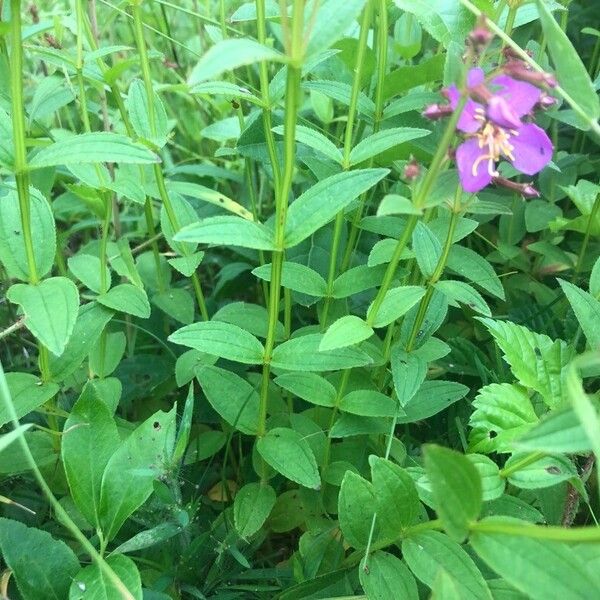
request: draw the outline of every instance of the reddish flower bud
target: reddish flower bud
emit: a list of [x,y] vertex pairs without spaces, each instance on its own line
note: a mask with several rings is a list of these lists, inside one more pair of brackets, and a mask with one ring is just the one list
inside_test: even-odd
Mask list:
[[521,61],[517,60],[509,60],[503,67],[504,72],[515,79],[525,81],[539,87],[541,86],[556,87],[557,81],[555,77],[551,73],[534,71],[531,68]]
[[521,183],[515,182],[503,177],[498,176],[493,178],[493,182],[497,185],[504,187],[511,190],[519,192],[523,197],[528,198],[536,198],[540,197],[539,191],[535,189],[531,183]]
[[419,176],[421,171],[420,166],[417,162],[413,157],[404,167],[404,179],[409,181],[413,181]]
[[546,110],[551,108],[555,106],[557,102],[557,99],[547,94],[543,93],[540,97],[539,101],[536,105],[536,107],[542,110]]
[[487,45],[494,38],[493,33],[489,30],[486,17],[482,14],[478,19],[474,29],[469,34],[469,40],[474,47],[476,48]]
[[428,106],[423,110],[422,115],[424,117],[431,120],[437,120],[450,115],[453,111],[452,106],[448,105],[433,104]]

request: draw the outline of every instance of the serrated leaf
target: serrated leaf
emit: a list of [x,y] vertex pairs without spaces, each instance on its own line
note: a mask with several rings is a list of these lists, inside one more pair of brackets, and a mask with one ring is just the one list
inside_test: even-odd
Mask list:
[[559,279],[559,282],[569,302],[586,337],[591,348],[595,350],[600,348],[600,302],[589,293],[566,281]]
[[469,248],[457,245],[453,245],[449,253],[447,263],[448,268],[478,286],[485,292],[503,300],[505,299],[504,289],[500,280],[490,263],[478,254]]
[[475,311],[486,316],[491,316],[491,311],[488,305],[479,292],[467,283],[460,281],[443,280],[436,283],[435,287],[443,292],[447,298],[449,302],[455,304],[459,303],[464,304]]
[[153,91],[152,101],[153,105],[154,122],[152,123],[149,116],[149,101],[144,83],[139,79],[134,79],[130,85],[127,100],[127,108],[132,125],[137,137],[148,141],[155,146],[159,148],[163,147],[167,142],[168,130],[168,124],[167,115],[163,104],[159,96]]
[[465,396],[468,392],[469,388],[462,384],[455,382],[439,380],[434,380],[430,381],[425,381],[413,397],[403,408],[405,414],[399,414],[398,423],[410,423],[420,421],[437,414]]

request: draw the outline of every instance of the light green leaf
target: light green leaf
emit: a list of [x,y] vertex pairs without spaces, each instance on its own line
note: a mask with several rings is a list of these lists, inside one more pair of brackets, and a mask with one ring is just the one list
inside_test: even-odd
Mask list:
[[392,348],[391,357],[391,366],[395,392],[398,398],[399,406],[404,407],[414,397],[424,380],[427,374],[427,362],[415,354],[407,353],[397,345]]
[[359,568],[359,578],[368,600],[388,600],[392,598],[398,598],[404,600],[418,600],[419,596],[416,582],[407,565],[394,555],[381,551],[377,551],[368,558],[368,569]]
[[[80,253],[68,259],[67,263],[70,270],[76,278],[80,280],[83,284],[91,290],[97,293],[101,293],[102,289],[101,280],[101,264],[100,259],[96,256],[88,254]],[[105,266],[105,276],[108,287],[110,287],[111,279],[109,268]]]
[[263,364],[264,347],[256,337],[247,331],[233,324],[216,321],[198,322],[179,329],[169,336],[169,341],[230,360],[247,364]]
[[75,284],[70,280],[64,277],[54,277],[42,281],[35,285],[27,284],[15,284],[8,289],[7,298],[12,302],[20,305],[25,315],[25,325],[38,340],[51,352],[58,357],[62,354],[74,328],[79,308],[79,295]]
[[[327,284],[323,277],[313,269],[305,265],[288,261],[284,261],[282,266],[281,283],[282,286],[291,290],[317,297],[322,297],[326,295],[327,291]],[[256,277],[271,282],[272,265],[269,263],[256,268],[252,272]]]
[[232,70],[239,67],[264,61],[285,62],[287,58],[275,50],[250,39],[230,39],[221,41],[210,47],[193,69],[188,79],[188,84],[192,86],[198,83],[212,79],[224,72]]
[[559,282],[568,300],[587,339],[590,346],[593,350],[600,349],[600,302],[589,293],[566,281],[559,279]]
[[454,281],[447,280],[443,281],[438,281],[434,286],[444,293],[450,303],[455,305],[458,303],[464,304],[475,311],[486,316],[491,316],[491,311],[488,305],[479,292],[467,283],[460,281]]
[[[49,382],[43,383],[34,374],[26,373],[13,372],[11,373],[6,373],[6,381],[18,419],[23,417],[44,404],[56,395],[60,388],[54,383]],[[0,404],[0,427],[4,426],[12,420],[5,403]]]
[[[225,305],[214,314],[212,318],[213,321],[221,321],[235,325],[242,328],[256,336],[262,338],[266,338],[268,331],[268,323],[269,317],[268,312],[264,306],[243,302],[232,302]],[[278,321],[275,333],[275,340],[279,342],[285,339],[285,330],[283,324]]]
[[335,387],[328,381],[315,373],[307,372],[288,372],[276,377],[274,381],[276,384],[298,397],[306,401],[319,406],[330,407],[334,406],[337,393]]
[[168,259],[168,263],[177,271],[187,277],[191,277],[193,275],[203,259],[205,254],[204,252],[196,252],[192,254]]
[[99,515],[104,537],[108,540],[113,539],[127,518],[146,501],[153,491],[153,481],[164,473],[167,468],[166,460],[171,454],[175,436],[175,407],[167,413],[160,411],[154,414],[135,429],[121,444],[109,459],[102,478]]
[[398,214],[413,214],[418,215],[422,214],[422,210],[415,207],[410,199],[396,194],[387,194],[380,203],[377,209],[377,216],[382,216]]
[[197,248],[197,244],[186,242],[175,242],[173,238],[176,233],[180,231],[183,227],[198,223],[198,214],[191,204],[182,196],[178,192],[171,191],[169,195],[171,201],[172,213],[174,216],[174,222],[172,224],[165,203],[161,207],[160,220],[161,224],[161,228],[167,242],[174,251],[183,256],[187,256],[193,254]]
[[[297,125],[295,129],[295,140],[316,150],[332,160],[338,164],[342,164],[342,153],[327,137],[315,129],[300,125]],[[273,128],[273,131],[278,134],[283,135],[285,128],[281,125]]]
[[180,533],[183,528],[179,525],[169,522],[164,522],[152,528],[142,531],[136,534],[125,542],[113,550],[111,554],[124,554],[138,551],[155,545],[164,542],[169,539]]
[[450,405],[464,397],[468,393],[469,388],[462,384],[455,382],[439,380],[434,380],[430,381],[425,381],[409,402],[403,407],[404,413],[399,415],[398,423],[410,423],[420,421],[428,418],[448,408]]
[[465,455],[477,470],[481,481],[483,502],[489,502],[495,500],[503,495],[505,488],[505,479],[501,477],[498,465],[492,460],[486,456],[479,454],[470,453]]
[[191,86],[189,92],[193,94],[223,95],[230,99],[233,98],[242,98],[262,107],[262,100],[253,94],[247,89],[240,86],[234,83],[226,81],[205,81],[207,82],[198,83]]
[[478,286],[485,292],[503,300],[505,299],[504,289],[500,280],[490,263],[481,256],[469,248],[457,245],[453,245],[449,253],[447,263],[448,268]]
[[318,490],[322,486],[315,457],[307,440],[299,433],[291,429],[279,427],[271,430],[257,442],[257,450],[264,460],[273,468],[285,477],[305,487]]
[[161,293],[157,294],[152,297],[152,303],[172,318],[184,324],[191,324],[194,319],[194,300],[192,296],[187,290],[179,288],[172,288]]
[[372,360],[368,354],[358,348],[349,347],[326,351],[320,351],[319,347],[322,339],[322,334],[311,334],[292,339],[276,347],[272,355],[271,365],[275,368],[297,371],[326,371],[352,368],[371,364]]
[[388,290],[376,314],[373,314],[373,304],[370,305],[367,314],[367,322],[376,328],[383,327],[391,323],[408,312],[413,306],[419,302],[426,292],[422,287],[416,286],[400,286]]
[[335,217],[338,212],[342,210],[356,198],[379,182],[389,171],[385,169],[365,169],[335,174],[320,181],[306,191],[291,204],[287,216],[285,231],[285,247],[289,248],[298,244]]
[[34,423],[26,423],[28,424],[21,425],[17,428],[12,430],[8,433],[0,435],[0,453],[17,440],[24,435],[26,431],[33,427]]
[[422,274],[426,279],[430,278],[435,271],[442,254],[442,248],[438,239],[427,225],[419,221],[412,234],[412,245],[416,258],[418,264]]
[[[303,83],[303,88],[313,91],[317,91],[326,96],[342,103],[349,107],[352,93],[351,86],[347,83],[339,81],[321,80],[312,80]],[[358,111],[363,114],[372,118],[375,111],[375,103],[365,94],[360,91],[357,104]]]
[[76,135],[55,142],[39,151],[31,160],[29,166],[32,170],[51,166],[77,164],[113,162],[127,164],[148,164],[160,162],[159,158],[147,148],[141,144],[132,142],[129,138],[123,135],[110,132],[95,132]]
[[425,129],[412,128],[408,127],[400,127],[383,130],[373,134],[360,141],[350,152],[349,161],[350,166],[363,162],[385,151],[409,141],[429,135],[431,132]]
[[181,241],[228,246],[237,246],[261,250],[275,250],[274,234],[268,227],[237,216],[217,216],[207,218],[181,229],[174,237],[174,241]]
[[544,456],[533,462],[530,461],[531,455],[528,453],[513,454],[506,462],[504,468],[509,471],[508,480],[511,484],[523,489],[539,489],[551,487],[569,479],[578,477],[577,471],[569,459],[560,455],[550,456]]
[[319,346],[319,351],[326,351],[355,345],[371,337],[374,333],[372,328],[362,319],[353,315],[347,315],[337,320],[329,326],[322,339]]
[[150,123],[149,110],[149,102],[144,83],[139,79],[134,79],[130,85],[127,100],[127,110],[134,130],[138,138],[146,140],[155,146],[159,148],[163,147],[166,143],[169,130],[167,116],[164,106],[159,96],[153,91],[153,103],[154,123]]
[[116,286],[112,288],[107,292],[97,297],[97,302],[111,309],[145,319],[149,318],[151,310],[150,306],[146,293],[143,289],[132,284],[124,283]]
[[235,496],[234,505],[234,521],[236,530],[242,538],[247,539],[258,531],[265,522],[272,510],[276,500],[276,492],[269,484],[251,483],[242,487]]
[[[347,471],[342,482],[338,499],[338,515],[340,527],[347,543],[358,549],[366,547],[371,529],[371,525],[376,509],[376,499],[372,484],[360,476],[351,471]],[[376,534],[372,539],[376,540]]]
[[398,408],[396,402],[384,394],[373,390],[354,390],[343,397],[340,402],[339,409],[344,412],[357,415],[371,417],[394,417],[398,412]]

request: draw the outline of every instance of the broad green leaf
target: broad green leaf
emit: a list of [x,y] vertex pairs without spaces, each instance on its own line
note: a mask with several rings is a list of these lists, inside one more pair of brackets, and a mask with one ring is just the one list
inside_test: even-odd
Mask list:
[[[73,274],[80,281],[88,288],[98,294],[102,292],[101,269],[101,261],[97,256],[81,253],[69,258],[67,262],[69,269]],[[109,288],[112,280],[109,269],[105,265],[105,279]]]
[[329,326],[322,339],[319,346],[319,351],[326,351],[355,345],[371,337],[374,333],[372,328],[362,319],[353,315],[348,315],[337,320]]
[[175,406],[167,413],[157,412],[137,427],[120,445],[110,458],[102,476],[99,515],[102,529],[105,539],[112,540],[128,517],[143,504],[152,493],[154,480],[166,472],[168,466],[165,462],[171,454],[175,436]]
[[373,488],[375,493],[377,508],[378,519],[382,528],[388,537],[398,537],[405,528],[415,524],[421,511],[421,507],[417,490],[412,478],[407,471],[389,460],[371,455],[369,459],[371,470]]
[[439,572],[433,585],[432,590],[431,600],[461,600],[461,598],[458,583],[448,572],[442,569]]
[[80,308],[71,336],[62,355],[58,357],[50,356],[50,370],[53,381],[63,381],[77,369],[95,345],[106,325],[115,313],[95,302],[90,302]]
[[184,227],[198,222],[198,214],[191,204],[183,196],[176,192],[170,192],[169,197],[170,197],[172,214],[174,218],[174,223],[171,223],[170,213],[167,211],[165,203],[161,207],[160,219],[161,223],[161,229],[169,245],[174,251],[183,256],[187,256],[193,254],[197,248],[197,244],[186,242],[175,242],[173,239],[174,235]]
[[134,79],[130,85],[127,100],[127,109],[130,120],[137,137],[147,141],[159,148],[163,147],[166,143],[169,130],[166,111],[160,98],[153,90],[153,106],[154,122],[150,122],[149,109],[149,102],[144,83],[139,79]]
[[260,341],[252,334],[238,326],[218,321],[211,321],[207,322],[197,322],[179,329],[169,336],[169,341],[230,360],[247,364],[259,364],[263,363],[264,348]]
[[[54,383],[49,382],[45,383],[41,382],[39,378],[32,374],[28,373],[12,372],[5,375],[8,387],[17,416],[20,419],[44,404],[56,395],[60,388]],[[11,417],[8,411],[6,404],[2,403],[0,406],[0,428],[11,421]]]
[[8,433],[0,435],[0,454],[4,450],[10,445],[16,441],[22,436],[24,436],[25,432],[35,425],[32,423],[26,423],[28,424],[21,425],[17,428],[12,430]]
[[132,142],[127,136],[110,132],[92,132],[72,136],[55,142],[39,151],[29,162],[29,168],[34,169],[60,165],[113,162],[127,164],[149,164],[159,162],[159,158],[147,148],[141,144]]
[[204,252],[195,252],[195,253],[168,259],[168,263],[177,271],[187,277],[191,277],[193,275],[203,259],[205,254]]
[[418,215],[422,214],[422,210],[415,207],[410,199],[396,194],[387,194],[380,203],[377,209],[377,216],[382,216],[398,214],[414,214]]
[[[0,259],[10,277],[14,277],[24,281],[29,281],[29,269],[22,227],[20,206],[16,191],[12,190],[0,199]],[[44,277],[52,268],[56,252],[56,230],[53,213],[48,202],[39,191],[30,186],[30,194],[29,203],[31,236],[34,242],[34,260],[38,277]],[[44,239],[44,244],[35,242]]]
[[[403,59],[412,59],[420,52],[422,45],[422,29],[418,22],[412,14],[406,12],[401,14],[394,26],[394,48],[400,55]],[[426,104],[421,104],[420,108]]]
[[391,365],[394,387],[400,407],[404,407],[414,397],[424,380],[427,374],[427,362],[415,354],[407,353],[398,346],[393,346],[391,354]]
[[289,248],[298,244],[334,218],[338,212],[342,210],[363,193],[378,183],[378,182],[390,172],[386,169],[364,169],[335,174],[320,181],[306,191],[293,202],[288,211],[285,229],[285,247]]
[[242,538],[246,539],[253,535],[262,527],[272,510],[276,500],[276,492],[269,484],[251,483],[242,487],[235,496],[233,511],[234,511],[234,522],[237,531]]
[[392,417],[396,415],[398,411],[397,403],[387,395],[373,390],[354,390],[343,397],[340,402],[339,409],[344,412],[357,415],[371,417]]
[[364,568],[359,568],[359,576],[361,584],[368,600],[388,600],[392,598],[398,598],[404,600],[418,600],[419,596],[416,581],[405,563],[395,556],[383,551],[377,551],[368,558],[368,570]]
[[457,401],[464,397],[468,393],[469,388],[462,384],[455,382],[439,380],[434,380],[430,381],[425,381],[409,402],[403,407],[404,413],[399,416],[398,423],[410,423],[420,421],[428,418],[444,410]]
[[362,265],[349,269],[337,277],[334,282],[332,296],[337,299],[343,298],[374,288],[380,285],[386,269],[385,265],[381,265],[373,267],[365,265]]
[[187,290],[179,288],[172,288],[161,293],[152,296],[152,303],[165,313],[174,319],[184,324],[191,324],[194,319],[194,300],[191,294]]
[[256,435],[258,429],[259,411],[259,395],[252,385],[238,375],[230,371],[213,366],[204,365],[196,368],[195,373],[197,378],[208,401],[216,412],[229,424],[243,433],[250,435]]
[[451,304],[456,305],[460,303],[485,316],[491,316],[491,311],[488,305],[479,292],[467,283],[460,281],[455,281],[445,280],[436,282],[435,287],[443,292]]
[[422,274],[428,280],[435,271],[442,254],[442,248],[438,239],[433,233],[428,226],[419,221],[412,234],[412,246],[415,253],[416,259]]
[[550,453],[576,453],[592,451],[592,446],[586,432],[574,410],[568,408],[563,410],[553,411],[544,416],[539,423],[514,441],[514,446],[520,449],[531,451],[535,450]]
[[309,31],[310,33],[306,50],[307,56],[313,56],[325,50],[347,33],[349,29],[359,15],[362,9],[365,4],[365,0],[329,0],[313,10],[317,10],[315,21],[311,22]]
[[548,336],[532,332],[525,327],[508,321],[495,321],[485,318],[480,318],[481,322],[486,326],[503,352],[503,356],[509,364],[514,375],[522,385],[531,388],[540,393],[548,406],[552,408],[562,406],[565,402],[563,388],[563,368],[572,359],[573,351],[561,340],[552,341]]
[[412,128],[408,127],[398,127],[377,132],[361,140],[350,152],[349,161],[350,166],[363,162],[385,151],[409,141],[429,135],[431,132],[425,129]]
[[[218,310],[212,317],[212,321],[221,321],[235,325],[242,328],[258,337],[266,338],[268,331],[268,323],[269,317],[268,312],[264,306],[243,302],[231,302]],[[279,342],[285,339],[285,331],[282,323],[278,322],[276,326],[275,340]]]
[[413,306],[419,302],[426,292],[422,287],[416,286],[400,286],[388,290],[377,312],[373,312],[373,304],[370,305],[367,314],[367,322],[376,328],[383,327],[393,322],[408,312]]
[[[348,470],[342,482],[338,498],[338,513],[339,523],[346,542],[357,549],[366,547],[371,529],[371,525],[376,509],[376,499],[372,484],[360,476]],[[372,539],[377,539],[375,534]]]
[[509,470],[508,481],[517,487],[524,489],[537,489],[548,488],[578,476],[577,471],[569,459],[560,455],[550,456],[544,456],[532,462],[530,453],[518,453],[511,456],[504,465],[504,469]]
[[179,463],[183,458],[188,445],[191,431],[194,406],[194,386],[193,383],[189,386],[183,413],[178,427],[174,450],[173,453],[173,462]]
[[596,298],[600,297],[600,255],[595,262],[590,275],[589,284],[589,289],[591,294]]
[[564,88],[583,110],[588,119],[578,118],[580,125],[587,129],[590,121],[596,121],[600,116],[600,101],[586,68],[566,33],[556,21],[545,3],[540,0],[535,0],[539,12],[540,22],[547,41],[549,52],[556,69],[559,83]]
[[501,477],[498,465],[492,460],[486,456],[479,454],[470,453],[465,455],[466,457],[478,471],[481,482],[483,502],[490,502],[502,496],[505,489],[505,479]]
[[189,92],[192,94],[197,94],[220,95],[225,96],[230,99],[233,98],[242,98],[262,107],[262,100],[250,92],[249,90],[234,83],[226,81],[205,81],[207,82],[197,83],[190,87]]
[[[282,266],[281,285],[294,291],[317,297],[322,297],[326,295],[327,291],[327,284],[323,277],[313,269],[305,265],[288,261],[284,261]],[[257,277],[270,282],[272,275],[272,264],[269,263],[256,268],[251,272]]]
[[174,237],[174,241],[180,241],[227,246],[236,246],[261,250],[275,250],[275,245],[273,232],[268,227],[237,216],[217,216],[207,218],[182,228]]
[[490,263],[481,256],[469,248],[458,245],[453,245],[449,253],[447,263],[448,268],[478,286],[485,292],[503,300],[505,299],[504,289],[500,280]]
[[271,361],[271,365],[276,368],[294,371],[326,371],[352,368],[367,365],[372,363],[371,357],[361,349],[350,347],[324,351],[319,350],[320,344],[323,337],[322,334],[310,334],[289,340],[278,346],[274,349]]
[[288,372],[276,377],[274,381],[276,384],[298,397],[317,406],[332,407],[334,406],[337,393],[335,387],[328,381],[315,373],[307,372]]
[[[397,97],[401,93],[426,84],[430,84],[443,80],[445,59],[444,53],[440,53],[420,60],[417,64],[400,66],[387,74],[383,88],[383,95],[385,100]],[[425,207],[439,204],[441,198],[435,194],[431,194]],[[420,0],[423,4],[424,0]]]
[[54,539],[49,533],[7,518],[0,518],[0,548],[5,563],[11,571],[23,600],[63,600],[68,597],[68,592],[73,578],[80,569],[79,563],[74,553],[64,542]]
[[559,279],[559,282],[568,300],[587,339],[591,349],[595,350],[600,349],[600,302],[589,293],[566,281]]
[[52,353],[58,357],[62,354],[73,331],[79,309],[79,296],[77,288],[71,280],[64,277],[53,277],[42,281],[37,284],[15,284],[9,288],[6,296],[12,302],[20,305],[25,315],[25,325],[38,340]]
[[[351,86],[347,83],[339,81],[325,80],[312,80],[303,83],[303,88],[307,89],[311,91],[316,91],[345,105],[350,106],[352,91]],[[375,103],[365,94],[360,91],[357,103],[358,112],[372,118],[375,111]]]
[[120,439],[116,424],[108,407],[96,398],[88,383],[84,388],[64,425],[61,448],[61,454],[72,498],[77,507],[90,524],[99,526],[100,491],[104,469],[110,458],[120,445]]
[[222,73],[239,67],[264,61],[285,62],[286,57],[275,50],[250,39],[229,39],[221,41],[210,47],[193,69],[188,78],[188,84],[192,86],[201,82],[213,79]]
[[[398,245],[397,239],[391,238],[385,238],[375,243],[369,254],[367,265],[372,268],[379,265],[389,263],[394,255]],[[416,257],[412,250],[405,248],[400,256],[400,260],[405,260]],[[396,235],[400,229],[394,231],[394,235]]]
[[597,584],[587,569],[585,564],[568,545],[563,543],[501,533],[486,532],[485,526],[492,523],[500,529],[503,524],[520,525],[524,528],[532,526],[522,521],[505,518],[488,518],[481,521],[481,530],[475,529],[470,539],[472,546],[487,565],[532,600],[589,600],[590,591],[597,588]]
[[[315,129],[300,125],[297,125],[295,129],[295,140],[316,150],[332,160],[338,164],[342,164],[342,153],[330,139]],[[274,132],[280,135],[284,134],[284,127],[281,125],[273,128]]]
[[151,308],[146,293],[143,289],[132,284],[124,283],[111,288],[108,292],[97,296],[97,302],[110,309],[132,315],[146,320],[150,316]]
[[491,384],[481,388],[473,403],[474,410],[470,418],[469,423],[472,428],[469,441],[470,451],[487,453],[498,452],[509,452],[512,446],[511,442],[527,431],[539,421],[529,397],[521,387],[506,383],[501,384]]
[[274,469],[285,477],[305,487],[318,490],[322,486],[315,457],[307,440],[294,430],[282,427],[278,427],[271,430],[263,437],[257,441],[257,449],[262,458]]
[[182,531],[181,525],[176,524],[169,522],[164,522],[148,530],[141,531],[113,550],[112,554],[124,554],[134,552],[162,543],[178,534]]
[[404,558],[414,575],[428,587],[433,587],[440,571],[451,573],[454,579],[458,584],[462,600],[492,600],[491,594],[481,573],[468,553],[457,543],[444,534],[433,531],[429,531],[410,536],[402,542],[402,552]]
[[460,543],[467,537],[470,525],[479,515],[482,504],[482,488],[481,481],[478,471],[465,456],[455,451],[439,446],[430,444],[425,447],[425,467],[430,480],[438,514],[448,535]]
[[[96,562],[95,563],[82,569],[74,578],[69,593],[69,600],[111,600],[124,597],[122,593],[107,577]],[[117,575],[135,600],[142,600],[142,590],[140,574],[136,565],[131,559],[121,554],[113,553],[105,559],[107,563]]]

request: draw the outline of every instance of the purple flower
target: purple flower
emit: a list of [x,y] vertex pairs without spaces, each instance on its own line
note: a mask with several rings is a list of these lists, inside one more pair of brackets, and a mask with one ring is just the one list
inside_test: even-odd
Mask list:
[[[530,83],[514,79],[506,75],[498,75],[486,86],[483,71],[477,67],[469,71],[467,80],[470,96],[465,105],[456,127],[467,135],[465,141],[456,149],[456,161],[462,186],[465,191],[472,193],[478,192],[499,176],[496,165],[503,158],[508,160],[514,168],[527,175],[535,175],[551,160],[553,149],[552,143],[544,131],[534,123],[524,123],[521,118],[529,114],[540,100],[542,91]],[[461,94],[454,85],[445,91],[452,108],[456,108]]]

